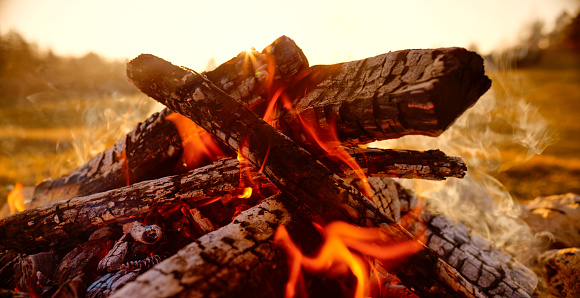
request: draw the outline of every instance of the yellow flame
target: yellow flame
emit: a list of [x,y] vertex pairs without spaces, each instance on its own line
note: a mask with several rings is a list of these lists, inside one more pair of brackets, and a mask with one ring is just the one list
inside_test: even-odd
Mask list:
[[253,190],[251,187],[245,187],[243,193],[237,197],[240,198],[244,198],[242,199],[249,198],[250,198],[252,194]]
[[23,187],[21,183],[16,183],[13,190],[8,194],[7,200],[9,205],[10,213],[13,214],[25,210],[24,202],[23,197],[22,191]]

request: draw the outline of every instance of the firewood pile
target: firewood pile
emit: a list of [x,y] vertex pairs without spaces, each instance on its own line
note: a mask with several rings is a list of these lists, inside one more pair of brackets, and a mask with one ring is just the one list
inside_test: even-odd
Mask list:
[[[210,72],[199,73],[144,53],[127,64],[128,79],[142,92],[168,107],[152,115],[118,142],[66,177],[45,181],[36,186],[29,209],[0,220],[0,285],[5,296],[81,297],[258,296],[310,295],[315,296],[358,296],[531,297],[538,279],[530,270],[464,226],[427,211],[414,194],[391,178],[433,179],[462,178],[468,170],[460,157],[448,156],[439,150],[421,151],[365,148],[365,143],[415,134],[438,136],[489,89],[491,81],[485,76],[482,57],[461,48],[403,50],[342,64],[309,66],[306,56],[293,41],[283,35],[262,51],[245,51]],[[334,260],[326,265],[313,266],[316,253],[343,251],[355,261]],[[341,245],[327,246],[332,239],[342,239]]]

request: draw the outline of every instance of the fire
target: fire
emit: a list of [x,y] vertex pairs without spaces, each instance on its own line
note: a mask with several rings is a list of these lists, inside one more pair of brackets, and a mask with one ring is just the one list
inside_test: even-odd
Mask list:
[[21,183],[16,183],[13,190],[8,194],[7,201],[9,205],[10,213],[13,214],[25,210],[24,201],[22,191],[23,187]]
[[372,199],[372,193],[365,174],[363,170],[349,153],[344,148],[338,138],[337,130],[334,121],[329,121],[326,127],[322,128],[321,126],[314,123],[316,121],[306,121],[299,113],[298,117],[305,131],[315,142],[322,150],[326,152],[329,157],[346,164],[354,171],[356,176],[363,182],[363,187],[362,192],[367,198]]
[[239,198],[246,199],[251,197],[253,191],[252,187],[245,187],[242,194],[237,197]]
[[369,282],[369,267],[360,254],[371,257],[383,262],[397,260],[407,257],[421,250],[423,245],[417,240],[395,242],[383,228],[369,228],[354,226],[344,222],[337,221],[329,224],[321,230],[325,240],[318,254],[314,257],[305,256],[291,239],[289,234],[284,226],[280,226],[275,234],[275,240],[281,242],[288,255],[290,274],[286,289],[286,297],[295,297],[298,284],[304,282],[301,273],[301,268],[311,273],[324,273],[330,276],[352,273],[356,279],[356,285],[354,296],[359,298],[365,296],[365,292],[370,290],[368,286]]
[[226,155],[220,148],[211,135],[188,118],[178,113],[172,113],[165,118],[172,122],[178,130],[183,144],[184,150],[182,156],[182,160],[187,169],[193,169],[203,165],[206,160],[213,161],[222,156]]

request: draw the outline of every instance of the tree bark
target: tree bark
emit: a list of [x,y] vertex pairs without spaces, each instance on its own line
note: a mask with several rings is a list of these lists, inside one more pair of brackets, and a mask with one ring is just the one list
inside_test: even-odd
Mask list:
[[366,143],[376,140],[397,138],[405,135],[414,134],[433,136],[439,135],[482,95],[489,89],[491,82],[484,72],[483,60],[479,55],[461,48],[441,48],[422,50],[404,50],[392,52],[361,60],[331,65],[318,65],[310,67],[308,76],[287,90],[295,108],[280,117],[278,125],[284,133],[296,133],[295,129],[303,121],[321,126],[336,125],[339,139],[343,142],[355,144]]
[[[392,217],[383,213],[368,199],[363,196],[355,189],[333,173],[290,139],[265,122],[257,115],[230,97],[201,75],[175,66],[164,60],[149,54],[143,54],[128,63],[127,73],[131,82],[144,93],[186,116],[234,150],[240,150],[256,168],[264,167],[264,173],[269,179],[285,195],[303,204],[327,222],[340,220],[364,226],[384,226],[384,224],[394,224],[390,229],[390,234],[397,238],[410,240],[414,238],[401,227],[395,224]],[[433,286],[441,293],[470,297],[478,296],[480,292],[467,281],[456,283],[458,273],[428,249],[424,249],[405,262],[405,271],[399,271],[401,279],[420,293],[433,294]],[[417,282],[418,277],[422,278],[421,282]]]
[[[61,200],[69,199],[109,190],[132,184],[136,182],[159,178],[184,172],[188,169],[182,166],[180,162],[183,151],[182,141],[177,130],[172,122],[165,119],[171,112],[168,108],[159,113],[155,113],[144,122],[139,124],[126,137],[95,157],[86,164],[66,177],[44,181],[36,187],[32,201],[28,208],[32,208]],[[282,36],[264,49],[261,53],[254,51],[241,53],[212,71],[205,73],[213,82],[232,96],[257,112],[264,114],[271,91],[275,86],[293,78],[296,74],[308,67],[308,62],[301,49],[288,37]],[[210,160],[201,165],[209,164]]]

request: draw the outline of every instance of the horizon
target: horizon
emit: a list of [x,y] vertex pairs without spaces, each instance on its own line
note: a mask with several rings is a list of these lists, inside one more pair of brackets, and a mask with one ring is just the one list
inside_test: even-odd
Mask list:
[[196,3],[177,1],[163,4],[133,0],[116,3],[111,0],[95,2],[82,2],[71,0],[39,1],[31,0],[0,0],[0,32],[4,34],[10,31],[18,32],[26,41],[37,45],[39,49],[63,56],[82,56],[92,52],[104,58],[115,60],[129,60],[143,53],[151,53],[178,64],[202,70],[213,60],[218,65],[235,56],[240,52],[253,47],[259,51],[283,34],[291,38],[303,49],[311,64],[327,64],[359,59],[406,48],[425,48],[458,46],[468,48],[476,46],[480,54],[516,45],[527,26],[537,20],[545,23],[544,30],[551,31],[557,18],[564,10],[573,16],[580,7],[580,1],[568,0],[551,1],[533,0],[470,2],[455,0],[435,3],[425,0],[414,2],[415,4],[384,1],[366,1],[362,3],[320,1],[315,3],[295,2],[281,13],[276,1],[249,0],[244,2]]

